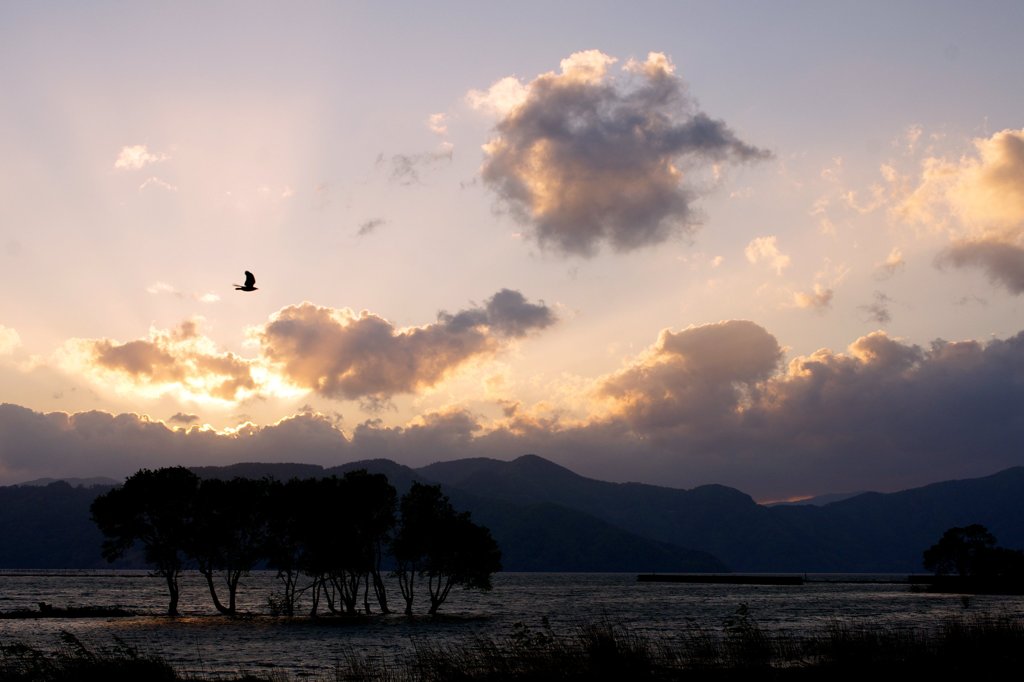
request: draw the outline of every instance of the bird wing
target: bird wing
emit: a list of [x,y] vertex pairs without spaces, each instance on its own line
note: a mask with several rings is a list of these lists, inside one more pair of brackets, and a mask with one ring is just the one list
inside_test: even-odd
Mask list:
[[246,275],[245,284],[246,287],[252,287],[255,283],[255,278],[253,274],[249,271],[245,271],[245,277]]

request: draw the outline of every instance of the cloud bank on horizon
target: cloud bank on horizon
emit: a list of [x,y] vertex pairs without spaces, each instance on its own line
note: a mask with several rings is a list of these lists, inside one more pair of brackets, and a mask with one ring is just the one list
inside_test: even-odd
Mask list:
[[[514,21],[559,23],[548,9],[525,5],[506,15],[503,32],[483,12],[457,31],[433,16],[409,19],[326,7],[298,16],[280,6],[238,32],[234,18],[195,22],[170,9],[141,45],[122,18],[148,10],[84,11],[75,31],[39,47],[65,21],[45,6],[1,11],[0,57],[22,67],[0,76],[10,94],[0,115],[0,174],[6,179],[0,286],[19,293],[0,304],[0,485],[41,477],[127,475],[144,466],[290,460],[327,465],[382,456],[410,466],[463,457],[511,458],[533,452],[592,477],[681,486],[724,482],[762,499],[867,489],[891,490],[1023,464],[1024,333],[1019,318],[1024,280],[1024,97],[1004,85],[1024,78],[1024,60],[994,54],[1014,42],[991,37],[1006,25],[966,9],[930,8],[928,23],[906,7],[842,11],[791,6],[735,16],[717,6],[659,5],[656,13],[610,8],[621,26],[570,47],[540,33],[527,55]],[[244,267],[261,274],[261,290],[241,301],[226,285]],[[965,45],[954,57],[933,50],[937,34]],[[873,62],[862,59],[864,26],[878,34]],[[809,24],[829,46],[808,59]],[[969,20],[985,22],[984,42],[959,31]],[[145,50],[153,63],[190,67],[129,68]],[[195,53],[162,52],[187,36]],[[373,43],[337,39],[354,28]]]
[[44,414],[11,404],[0,405],[0,480],[8,483],[46,476],[95,474],[126,475],[141,467],[286,460],[328,465],[384,457],[415,467],[442,460],[481,456],[508,458],[536,452],[586,475],[620,480],[627,477],[683,487],[715,482],[735,486],[762,499],[799,495],[817,486],[851,490],[876,487],[880,472],[892,490],[963,475],[981,475],[1020,463],[1018,445],[1024,438],[1024,424],[1015,416],[1024,398],[1024,331],[1006,340],[933,343],[929,348],[903,343],[879,330],[855,340],[843,354],[824,350],[782,364],[783,352],[775,336],[751,321],[733,320],[660,333],[656,341],[619,371],[591,381],[592,411],[584,418],[567,418],[535,406],[514,405],[499,422],[460,408],[425,414],[402,427],[389,427],[372,418],[346,432],[321,413],[305,412],[266,426],[247,424],[223,434],[197,425],[195,415],[175,415],[172,421],[186,428],[173,428],[139,415],[98,412]]

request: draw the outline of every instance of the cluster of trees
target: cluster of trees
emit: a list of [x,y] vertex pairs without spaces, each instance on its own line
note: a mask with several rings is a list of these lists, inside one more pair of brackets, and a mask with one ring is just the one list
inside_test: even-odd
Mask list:
[[982,524],[972,524],[965,527],[954,527],[947,530],[936,544],[923,552],[923,567],[941,576],[954,574],[964,579],[987,580],[1013,580],[1024,581],[1024,552],[997,546],[996,537]]
[[361,594],[363,610],[370,612],[370,590],[382,613],[390,613],[385,577],[389,572],[397,578],[407,614],[412,614],[415,592],[425,581],[430,602],[429,614],[436,613],[454,586],[489,590],[492,573],[501,569],[500,552],[488,529],[473,523],[467,513],[456,512],[438,487],[415,483],[401,500],[384,475],[358,470],[339,477],[282,481],[264,479],[202,480],[183,466],[138,471],[120,487],[98,497],[91,506],[92,518],[105,537],[101,552],[109,562],[123,556],[134,547],[141,547],[146,561],[165,579],[169,595],[168,615],[178,616],[181,571],[194,566],[205,578],[215,608],[224,615],[235,615],[239,582],[252,569],[262,565],[277,570],[282,590],[271,598],[276,612],[292,616],[301,595],[308,595],[312,603],[310,615],[316,616],[322,603],[332,613],[357,613]]

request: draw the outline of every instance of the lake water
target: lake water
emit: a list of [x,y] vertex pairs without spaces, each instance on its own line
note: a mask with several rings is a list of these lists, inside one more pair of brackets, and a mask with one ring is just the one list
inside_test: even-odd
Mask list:
[[[952,616],[983,615],[1021,617],[1024,613],[1024,596],[972,596],[966,609],[961,596],[913,592],[908,585],[881,581],[887,576],[811,576],[803,586],[706,585],[637,582],[635,574],[576,574],[502,573],[494,576],[494,589],[488,593],[454,590],[440,612],[447,618],[409,620],[400,615],[373,618],[359,623],[331,626],[268,617],[267,598],[277,588],[273,572],[255,572],[244,580],[239,592],[239,609],[264,616],[234,621],[215,614],[203,579],[193,572],[184,576],[179,620],[159,616],[168,605],[164,581],[143,571],[84,571],[54,572],[0,571],[0,611],[37,607],[42,600],[55,606],[118,606],[146,615],[125,618],[0,620],[0,642],[18,641],[44,648],[56,647],[61,629],[72,632],[90,647],[103,648],[122,641],[145,652],[161,655],[180,672],[214,677],[222,673],[282,671],[296,678],[326,676],[348,652],[397,661],[420,643],[453,643],[481,635],[500,637],[512,633],[517,623],[539,629],[545,621],[557,632],[601,620],[663,639],[694,626],[719,631],[742,603],[762,629],[798,634],[820,632],[836,621],[854,626],[935,627]],[[404,606],[396,585],[389,585],[391,608],[400,612]],[[426,604],[419,603],[418,612],[426,612]]]

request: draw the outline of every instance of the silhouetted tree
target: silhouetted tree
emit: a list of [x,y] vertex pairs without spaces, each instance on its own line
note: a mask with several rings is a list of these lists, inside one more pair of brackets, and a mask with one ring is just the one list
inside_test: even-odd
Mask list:
[[491,577],[494,572],[501,570],[501,553],[489,530],[472,522],[468,513],[464,512],[449,517],[440,527],[441,532],[436,538],[437,544],[428,551],[427,560],[422,570],[428,576],[428,590],[431,603],[429,614],[434,615],[446,599],[452,587],[458,585],[464,588],[488,591],[492,588]]
[[448,498],[441,493],[440,486],[431,486],[414,483],[400,503],[400,520],[392,545],[396,566],[395,571],[406,606],[405,613],[411,616],[417,578],[426,578],[431,605],[429,613],[435,615],[454,585],[485,590],[491,589],[490,576],[500,568],[500,551],[487,529],[472,523],[468,513],[457,513]]
[[358,507],[355,492],[357,485],[347,475],[340,479],[328,479],[334,486],[324,501],[323,512],[327,530],[319,540],[319,546],[323,552],[324,570],[329,587],[327,605],[333,613],[343,610],[349,614],[355,614],[360,590],[369,571],[368,564],[369,558],[364,550],[365,538],[369,531],[361,526],[361,511]]
[[302,590],[299,585],[304,559],[306,532],[307,509],[311,493],[316,481],[293,479],[286,483],[270,482],[267,494],[267,533],[264,549],[264,555],[269,567],[277,570],[277,578],[282,584],[281,596],[271,598],[272,608],[286,616],[294,616],[298,597]]
[[428,486],[414,482],[409,490],[401,499],[399,505],[399,524],[392,541],[392,553],[395,560],[395,568],[394,573],[399,582],[400,591],[406,603],[405,614],[411,616],[417,576],[426,559],[429,543],[429,534],[431,526],[442,512],[440,486]]
[[382,613],[390,613],[382,573],[383,557],[395,522],[396,492],[383,474],[370,474],[363,470],[347,472],[343,479],[347,513],[351,516],[351,523],[347,525],[351,534],[349,539],[354,551],[349,569],[361,577],[366,584],[364,595],[364,609],[369,613],[368,592],[371,579],[377,602]]
[[[197,568],[206,580],[215,607],[222,615],[236,615],[236,596],[240,580],[258,563],[265,553],[267,492],[269,484],[263,480],[236,478],[229,481],[210,479],[202,481],[197,492],[193,512],[193,521],[186,548],[188,555],[196,561]],[[228,592],[228,603],[224,606],[218,595],[214,578],[219,571]]]
[[312,603],[310,615],[316,617],[321,597],[325,599],[328,610],[335,613],[343,609],[355,610],[355,588],[350,589],[345,574],[353,559],[354,549],[349,542],[351,535],[351,520],[342,480],[333,476],[329,478],[311,480],[303,483],[305,499],[301,507],[301,549],[298,568],[312,580],[307,589],[311,590]]
[[973,524],[965,527],[956,527],[948,529],[936,544],[923,552],[923,563],[925,568],[940,575],[954,573],[964,577],[975,576],[980,561],[986,553],[996,546],[996,539],[983,525]]
[[199,478],[182,466],[154,470],[143,469],[127,479],[123,485],[97,497],[91,506],[92,518],[106,538],[102,546],[102,554],[109,562],[119,558],[136,542],[142,543],[145,558],[165,580],[169,593],[168,615],[177,616],[180,591],[179,578],[183,565],[185,548],[191,530],[193,505],[199,484]]

